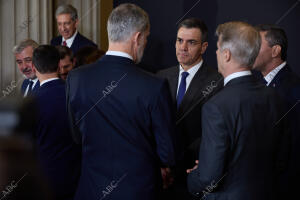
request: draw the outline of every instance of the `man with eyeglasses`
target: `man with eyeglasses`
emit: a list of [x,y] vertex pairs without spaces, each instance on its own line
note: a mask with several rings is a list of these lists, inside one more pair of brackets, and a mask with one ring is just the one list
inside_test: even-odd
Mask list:
[[30,39],[26,39],[21,42],[13,48],[13,52],[15,56],[17,65],[20,71],[26,78],[23,82],[21,88],[21,92],[24,97],[34,94],[38,89],[40,85],[39,81],[36,76],[35,71],[33,68],[32,60],[33,52],[38,46],[37,42],[34,42],[36,41]]
[[178,151],[178,156],[177,167],[175,171],[175,179],[174,186],[169,189],[167,196],[176,199],[191,199],[186,188],[186,174],[185,170],[194,165],[195,160],[198,158],[199,147],[201,139],[201,107],[209,98],[222,88],[222,77],[215,69],[207,65],[203,60],[202,56],[205,52],[208,46],[207,37],[208,30],[205,24],[202,20],[194,18],[184,19],[179,25],[178,28],[176,44],[176,54],[179,65],[158,72],[159,76],[168,80],[169,86],[171,91],[174,109],[176,112],[176,128],[178,132],[178,139],[181,143],[181,147]]

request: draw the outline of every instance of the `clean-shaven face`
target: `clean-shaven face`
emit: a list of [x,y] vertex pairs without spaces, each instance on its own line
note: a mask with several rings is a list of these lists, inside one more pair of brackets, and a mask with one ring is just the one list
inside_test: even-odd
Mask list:
[[77,26],[78,22],[78,20],[73,21],[70,14],[61,14],[56,17],[58,29],[59,32],[65,40],[71,38],[76,31]]

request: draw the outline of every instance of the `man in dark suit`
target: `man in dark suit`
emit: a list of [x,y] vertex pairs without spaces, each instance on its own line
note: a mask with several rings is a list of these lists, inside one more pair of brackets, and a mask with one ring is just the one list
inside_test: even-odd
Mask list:
[[41,45],[33,52],[33,63],[36,70],[36,74],[41,84],[40,89],[37,91],[36,96],[37,103],[39,110],[38,122],[34,136],[36,139],[37,152],[43,170],[55,195],[55,199],[59,199],[64,200],[73,199],[77,186],[80,174],[81,150],[80,146],[74,143],[71,135],[66,108],[66,98],[64,81],[58,78],[57,72],[59,60],[59,54],[57,50],[54,46],[46,45]]
[[248,24],[243,22],[229,22],[224,24],[219,25],[216,32],[218,36],[217,51],[218,70],[224,76],[224,89],[214,96],[203,106],[202,113],[202,139],[200,147],[199,158],[198,164],[192,170],[188,170],[188,185],[190,192],[208,200],[213,199],[223,200],[227,199],[234,200],[260,200],[273,199],[272,195],[273,189],[273,181],[275,177],[277,162],[282,159],[279,155],[280,149],[279,142],[285,137],[282,124],[285,121],[281,119],[284,113],[280,108],[280,102],[275,92],[270,88],[266,87],[255,79],[250,71],[259,52],[261,41],[259,33],[255,28]]
[[36,76],[35,71],[33,68],[32,61],[32,57],[34,49],[38,47],[38,45],[35,41],[30,39],[25,39],[27,40],[24,40],[14,47],[13,52],[15,56],[17,65],[20,71],[26,78],[23,82],[21,88],[21,92],[24,97],[35,93],[38,89],[40,85],[38,78]]
[[87,46],[93,46],[97,47],[97,45],[96,44],[79,33],[77,30],[78,22],[79,24],[77,10],[73,6],[68,4],[69,5],[62,5],[58,7],[55,14],[57,22],[58,30],[61,35],[52,39],[51,41],[51,45],[58,46],[56,45],[61,45],[66,46],[70,48],[74,54],[81,48]]
[[287,173],[278,181],[280,182],[278,191],[280,192],[279,199],[292,199],[293,196],[298,195],[296,186],[300,177],[300,161],[299,157],[300,147],[300,122],[300,78],[294,73],[286,62],[287,56],[288,39],[283,29],[274,25],[262,25],[264,24],[256,26],[260,32],[262,43],[259,55],[258,56],[254,65],[254,69],[260,71],[263,76],[263,80],[267,86],[274,88],[284,101],[284,105],[282,105],[286,110],[285,118],[287,118],[289,123],[289,128],[291,131],[291,150],[289,166]]
[[145,11],[133,4],[121,4],[112,11],[108,20],[109,51],[98,62],[70,71],[67,80],[67,101],[69,115],[72,121],[73,132],[75,140],[82,143],[83,148],[81,177],[75,199],[104,199],[121,200],[125,199],[136,200],[156,200],[161,187],[161,169],[164,180],[168,180],[167,168],[174,165],[173,127],[170,103],[171,99],[166,82],[137,68],[135,64],[141,61],[150,27],[148,16]]
[[[172,96],[173,104],[173,109],[176,110],[177,128],[182,147],[179,151],[179,160],[175,175],[176,177],[174,186],[169,191],[170,198],[181,199],[188,199],[189,194],[186,185],[186,170],[194,166],[194,161],[198,158],[199,146],[201,139],[201,109],[203,104],[218,91],[222,88],[222,76],[213,68],[209,66],[203,61],[202,57],[208,45],[207,38],[207,28],[204,22],[199,19],[193,18],[183,20],[179,25],[178,28],[176,44],[176,54],[179,65],[158,72],[159,76],[167,79]],[[186,87],[181,91],[183,83]],[[183,76],[187,73],[187,77]]]

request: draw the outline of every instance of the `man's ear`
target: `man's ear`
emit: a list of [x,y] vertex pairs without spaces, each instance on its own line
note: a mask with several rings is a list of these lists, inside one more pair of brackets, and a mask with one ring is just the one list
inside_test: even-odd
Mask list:
[[75,21],[75,24],[76,30],[79,23],[79,20],[77,18]]
[[201,50],[201,54],[204,54],[208,46],[208,42],[203,42],[202,45]]
[[273,58],[278,57],[282,56],[281,55],[281,46],[279,45],[274,45],[272,48],[272,56]]
[[223,57],[225,62],[229,62],[231,59],[231,53],[229,49],[224,49],[223,52]]
[[134,44],[140,45],[141,38],[142,36],[141,32],[137,32],[133,34],[133,41],[136,43]]

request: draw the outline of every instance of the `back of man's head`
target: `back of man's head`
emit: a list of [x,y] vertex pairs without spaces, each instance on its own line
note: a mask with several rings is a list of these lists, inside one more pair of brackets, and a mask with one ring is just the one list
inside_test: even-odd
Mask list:
[[232,56],[237,63],[243,66],[251,68],[252,67],[259,52],[261,43],[261,38],[259,33],[254,27],[249,24],[245,22],[236,21],[228,22],[227,23],[221,24],[217,27],[216,34],[219,38],[219,47],[220,51],[227,49],[231,52]]
[[124,42],[128,40],[132,35],[133,33],[138,32],[145,32],[150,26],[149,18],[147,14],[144,10],[137,6],[133,4],[127,3],[120,5],[113,10],[109,17],[107,25],[108,37],[110,42]]
[[39,73],[44,74],[50,73],[57,72],[59,61],[60,59],[58,50],[53,46],[47,45],[41,45],[33,51],[33,63],[36,69]]
[[267,24],[261,24],[256,26],[257,30],[261,32],[266,32],[265,38],[268,43],[269,47],[274,47],[272,46],[279,45],[281,48],[281,59],[284,61],[286,61],[287,57],[288,41],[285,31],[281,28],[279,26]]
[[178,27],[177,31],[178,30],[183,27],[188,29],[195,28],[199,29],[201,32],[201,42],[207,42],[208,29],[206,25],[202,20],[195,18],[188,18],[179,23]]

